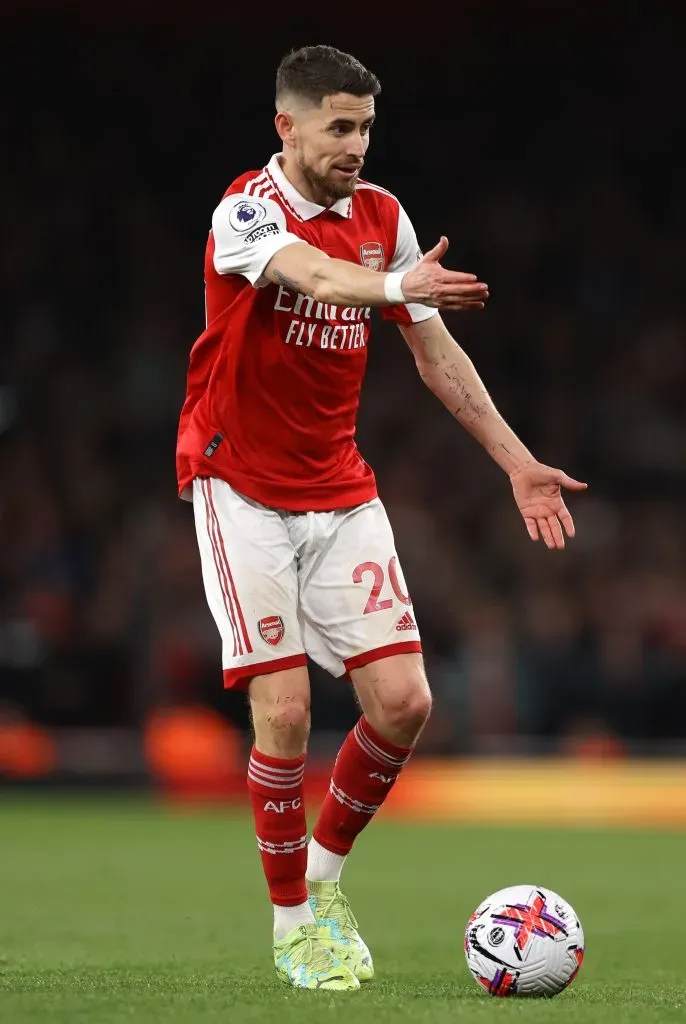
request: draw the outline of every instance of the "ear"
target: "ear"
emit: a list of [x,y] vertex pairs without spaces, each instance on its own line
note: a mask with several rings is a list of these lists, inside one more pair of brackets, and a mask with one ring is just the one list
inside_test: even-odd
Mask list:
[[285,111],[279,111],[275,117],[275,125],[277,133],[282,142],[289,143],[293,141],[294,120],[292,115]]

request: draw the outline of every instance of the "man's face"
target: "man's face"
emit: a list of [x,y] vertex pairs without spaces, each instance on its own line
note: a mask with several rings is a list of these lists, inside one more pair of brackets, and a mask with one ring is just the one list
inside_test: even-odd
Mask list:
[[354,192],[369,143],[369,132],[374,119],[374,100],[372,96],[359,97],[345,93],[338,93],[324,98],[319,107],[307,107],[298,111],[294,118],[294,142],[295,156],[299,169],[314,190],[333,200],[351,196]]

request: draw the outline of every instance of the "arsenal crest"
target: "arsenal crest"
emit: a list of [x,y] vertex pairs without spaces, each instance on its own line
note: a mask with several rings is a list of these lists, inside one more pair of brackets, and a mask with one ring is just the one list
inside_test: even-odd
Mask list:
[[257,622],[260,634],[265,641],[273,646],[278,645],[284,636],[284,624],[281,616],[274,616],[263,618]]
[[385,264],[385,256],[383,247],[380,242],[365,242],[360,247],[360,256],[362,265],[372,270],[380,272],[384,270]]

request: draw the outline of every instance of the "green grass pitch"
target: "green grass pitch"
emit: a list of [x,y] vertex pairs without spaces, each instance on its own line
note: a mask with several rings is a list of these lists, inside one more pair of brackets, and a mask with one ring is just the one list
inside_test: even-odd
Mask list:
[[[270,959],[271,914],[249,817],[229,810],[169,811],[143,801],[117,799],[44,801],[3,796],[0,805],[0,1020],[5,1024],[153,1024],[244,1024],[302,1024],[344,1020],[349,1013],[357,1024],[448,1024],[457,1021],[638,1022],[686,1021],[686,836],[682,833],[585,830],[522,830],[414,825],[377,820],[362,834],[342,879],[376,962],[377,979],[357,993],[339,995],[288,990],[276,980]],[[586,932],[586,960],[574,985],[555,1000],[495,999],[482,992],[467,971],[462,950],[465,923],[472,909],[491,891],[523,881],[554,888],[574,905]]]

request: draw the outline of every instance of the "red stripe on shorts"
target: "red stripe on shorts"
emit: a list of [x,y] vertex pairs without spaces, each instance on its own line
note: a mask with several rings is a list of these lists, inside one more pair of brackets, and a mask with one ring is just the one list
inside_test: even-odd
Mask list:
[[208,498],[205,479],[201,479],[201,487],[205,501],[206,509],[206,525],[212,548],[212,552],[226,614],[230,624],[234,640],[233,657],[237,657],[239,640],[228,590],[228,582],[225,575],[218,546],[214,534],[215,523],[212,516],[212,512]]
[[362,653],[345,660],[344,664],[346,671],[352,670],[382,659],[388,657],[401,654],[414,653],[422,653],[422,645],[420,640],[409,640],[390,644]]
[[209,477],[207,481],[209,501],[215,520],[224,564],[228,578],[231,594],[237,611],[240,628],[247,653],[252,653],[253,650],[251,645],[246,627],[244,618],[227,557],[218,518],[214,506],[212,492],[212,483]]
[[224,688],[242,690],[248,687],[253,677],[257,675],[268,674],[293,668],[307,666],[307,658],[305,654],[301,653],[270,661],[260,662],[223,670]]

